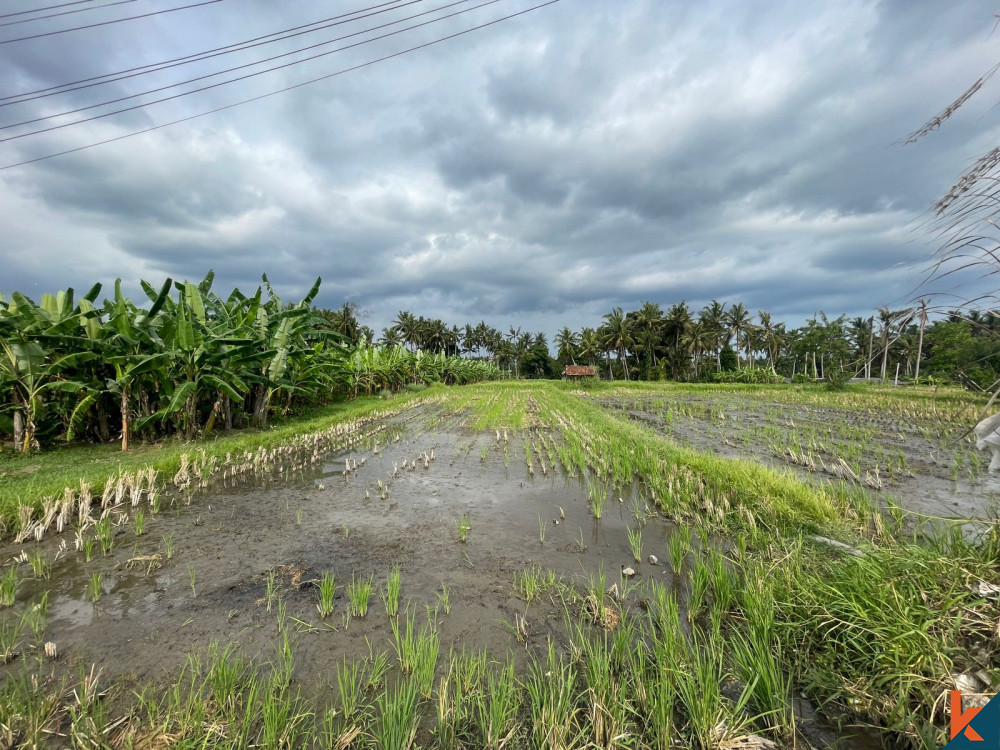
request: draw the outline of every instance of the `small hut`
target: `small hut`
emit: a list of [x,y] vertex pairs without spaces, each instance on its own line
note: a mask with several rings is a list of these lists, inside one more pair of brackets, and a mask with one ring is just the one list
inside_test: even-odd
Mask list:
[[564,367],[563,376],[563,380],[579,380],[583,378],[592,378],[597,376],[597,371],[595,367],[590,366],[568,365]]

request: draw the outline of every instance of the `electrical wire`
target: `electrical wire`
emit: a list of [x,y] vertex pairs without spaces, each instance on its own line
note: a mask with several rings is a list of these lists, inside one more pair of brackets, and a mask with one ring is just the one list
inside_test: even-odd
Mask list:
[[4,18],[11,17],[66,7],[92,2],[95,0],[74,0],[74,2],[65,3],[28,10],[13,12],[4,14],[0,14],[0,18]]
[[61,12],[25,19],[0,23],[0,27],[4,27],[27,23],[35,21],[75,14],[136,2],[138,0],[116,0],[116,2],[107,3],[103,5]]
[[10,39],[0,40],[0,44],[6,44],[40,38],[72,32],[91,28],[100,27],[122,22],[134,20],[187,9],[221,2],[224,0],[203,0],[203,1],[187,5],[107,21],[65,29],[48,32]]
[[[121,114],[209,90],[269,73],[394,36],[419,28],[446,20],[502,1],[503,0],[487,0],[481,4],[417,24],[308,57],[269,68],[150,101],[118,109],[66,123],[55,125],[1,138],[0,143],[3,143],[70,127]],[[247,64],[230,70],[234,70],[260,64],[260,62]],[[366,30],[342,37],[347,38],[371,31]],[[435,12],[440,8],[417,15],[416,17]],[[458,0],[453,6],[470,0]],[[375,28],[384,28],[392,23]],[[133,98],[139,94],[122,99]],[[0,129],[14,127],[9,125]],[[43,120],[49,118],[37,118]]]
[[[174,64],[184,64],[214,57],[219,51],[228,50],[234,52],[243,51],[235,47],[246,49],[261,45],[253,43],[272,37],[325,23],[387,6],[403,7],[398,0],[389,1],[335,16],[235,43],[172,59],[148,64],[31,91],[0,97],[0,107],[46,97],[134,77],[128,74],[142,75],[175,66]],[[282,38],[288,38],[311,32],[307,30]],[[424,0],[413,0],[413,2],[421,2]],[[99,81],[106,77],[108,81]],[[13,102],[7,100],[19,99]],[[265,44],[271,42],[259,42]],[[409,2],[404,5],[413,4]]]
[[[98,103],[44,116],[5,125],[0,125],[0,131],[12,128],[49,120],[114,104],[185,85],[228,73],[252,67],[340,41],[375,31],[431,14],[439,12],[448,8],[469,2],[472,0],[454,0],[456,1],[427,11],[379,25],[287,52],[200,76],[117,98]],[[296,64],[308,61],[324,55],[314,55],[292,63]],[[85,119],[55,127],[64,127],[89,120]],[[40,129],[23,135],[29,135],[47,131]],[[257,73],[259,74],[269,72],[278,68],[273,68]],[[331,54],[339,50],[334,50],[323,54]],[[147,104],[157,103],[163,100],[158,100]],[[192,91],[177,95],[183,96]],[[241,80],[241,78],[236,78],[231,81]],[[477,8],[470,8],[471,11]],[[495,2],[500,0],[490,0]],[[118,110],[118,112],[127,110]],[[414,0],[418,2],[422,0]]]
[[549,0],[543,3],[443,37],[363,63],[260,95],[208,110],[189,116],[100,141],[7,165],[0,166],[1,171],[39,162],[119,141],[234,108],[329,79],[432,46],[503,22],[560,2],[560,0]]
[[[37,95],[22,94],[12,95],[5,97],[0,97],[0,107],[3,107],[39,99],[101,85],[156,72],[181,65],[198,62],[220,56],[250,49],[260,46],[348,23],[422,2],[425,0],[411,0],[400,5],[400,0],[392,0],[392,3],[385,3],[327,19],[309,24],[305,26],[313,26],[317,24],[326,24],[313,29],[291,33],[286,36],[266,41],[256,41],[264,38],[281,34],[286,32],[277,32],[257,38],[248,42],[242,42],[193,54],[186,57],[139,67],[148,69],[133,73],[132,70],[141,70],[136,68],[118,73],[107,74],[78,82],[42,89],[37,92],[31,92]],[[108,80],[77,86],[74,83],[84,83],[98,78],[108,78]],[[375,8],[380,8],[385,5],[391,5],[392,7],[370,12]],[[328,23],[334,19],[341,19],[347,16],[355,16],[355,17]],[[50,116],[54,117],[73,112],[66,112]],[[7,99],[13,99],[18,97],[18,101],[3,101]],[[241,49],[229,49],[238,45]],[[63,91],[54,91],[59,88],[63,88]],[[294,29],[305,28],[303,25]],[[180,85],[185,82],[181,82],[174,85]],[[64,88],[72,85],[74,88]],[[309,49],[313,47],[305,47]]]

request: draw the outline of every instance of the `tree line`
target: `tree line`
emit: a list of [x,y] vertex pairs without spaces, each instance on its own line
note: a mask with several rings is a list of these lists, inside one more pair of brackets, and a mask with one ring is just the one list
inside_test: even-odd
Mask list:
[[284,304],[266,278],[251,296],[235,289],[223,297],[212,291],[214,273],[197,283],[166,280],[159,288],[140,282],[147,299],[140,306],[124,295],[118,280],[111,295],[100,301],[100,283],[77,299],[73,289],[43,295],[39,303],[16,291],[9,301],[0,296],[0,438],[11,437],[16,450],[29,450],[60,439],[84,438],[102,442],[120,439],[124,451],[135,437],[154,440],[170,434],[188,438],[222,429],[265,425],[272,414],[286,415],[348,395],[369,394],[432,382],[462,384],[500,377],[500,369],[491,362],[459,357],[442,350],[430,352],[346,337],[336,329],[331,313],[313,307],[320,279],[298,303]]
[[[511,327],[505,332],[484,323],[455,325],[400,310],[390,326],[383,328],[378,341],[385,345],[491,361],[510,377],[558,377],[566,364],[584,364],[596,367],[603,378],[641,380],[671,379],[685,381],[726,380],[731,372],[775,378],[828,379],[836,376],[888,380],[925,378],[946,379],[975,388],[989,388],[1000,376],[1000,313],[953,310],[933,321],[925,299],[906,309],[879,308],[871,317],[831,317],[820,311],[799,327],[791,328],[763,309],[753,313],[742,303],[728,304],[715,300],[695,312],[683,301],[664,309],[656,302],[643,302],[638,309],[626,312],[618,306],[603,316],[601,324],[576,330],[565,326],[553,336],[551,350],[545,332],[530,333]],[[358,323],[355,307],[347,303],[340,310],[329,313],[334,329],[355,342],[374,339],[373,330]]]

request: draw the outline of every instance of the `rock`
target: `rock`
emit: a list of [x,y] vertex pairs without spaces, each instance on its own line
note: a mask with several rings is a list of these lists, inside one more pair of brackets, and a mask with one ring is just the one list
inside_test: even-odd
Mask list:
[[865,553],[856,548],[842,542],[822,536],[815,535],[810,538],[815,542],[837,548],[855,557],[865,557]]
[[987,471],[993,473],[1000,469],[1000,414],[995,414],[981,421],[975,426],[974,431],[977,441],[975,447],[979,450],[989,449],[993,455]]
[[988,583],[981,580],[976,584],[968,586],[969,590],[984,598],[995,598],[1000,596],[1000,586]]
[[650,554],[648,558],[648,560],[649,564],[655,566],[659,564],[658,559],[655,555],[651,554]]
[[630,577],[634,576],[636,572],[633,568],[622,565],[621,574],[625,577]]

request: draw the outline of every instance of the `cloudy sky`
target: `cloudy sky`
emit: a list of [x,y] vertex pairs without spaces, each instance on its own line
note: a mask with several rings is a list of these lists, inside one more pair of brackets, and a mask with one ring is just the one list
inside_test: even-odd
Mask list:
[[[804,3],[795,1],[561,0],[485,28],[257,101],[96,147],[0,171],[0,292],[40,293],[120,278],[138,295],[138,279],[199,278],[215,268],[217,290],[254,289],[264,271],[282,294],[294,299],[322,276],[321,305],[355,302],[376,331],[403,309],[461,324],[479,321],[545,331],[596,324],[611,307],[686,300],[695,309],[714,298],[767,310],[795,325],[818,310],[856,315],[910,299],[934,248],[917,225],[927,208],[979,154],[1000,143],[999,81],[990,84],[940,131],[906,148],[898,144],[1000,59],[1000,30],[993,32],[996,3],[901,0]],[[545,0],[311,0],[227,0],[68,33],[49,32],[193,4],[195,0],[89,0],[7,0],[0,13],[0,168],[112,139],[342,71],[532,8]],[[301,29],[309,33],[58,95],[30,98],[17,95],[201,53],[364,9],[364,13]],[[134,106],[281,65],[281,69],[145,107]],[[238,70],[169,89],[164,87],[238,66]],[[81,123],[76,121],[131,106],[130,111]],[[40,13],[13,15],[41,5],[63,6]]]

